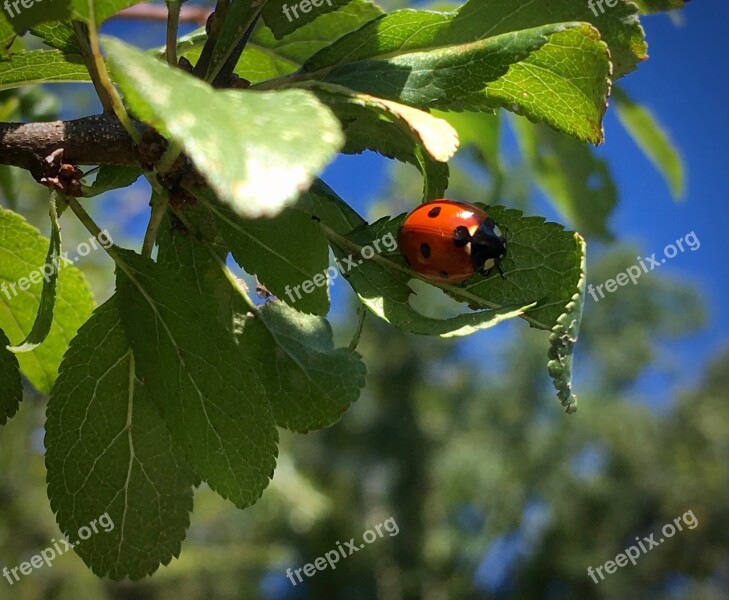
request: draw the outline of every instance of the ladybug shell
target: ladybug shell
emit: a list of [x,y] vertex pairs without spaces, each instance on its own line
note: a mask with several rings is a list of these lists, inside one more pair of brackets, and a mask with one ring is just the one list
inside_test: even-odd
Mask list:
[[[412,269],[427,279],[442,283],[455,283],[467,280],[477,272],[483,272],[497,266],[506,251],[505,241],[494,222],[483,209],[468,203],[446,200],[436,200],[418,206],[405,219],[399,231],[398,239],[400,251]],[[488,246],[476,245],[482,238]]]

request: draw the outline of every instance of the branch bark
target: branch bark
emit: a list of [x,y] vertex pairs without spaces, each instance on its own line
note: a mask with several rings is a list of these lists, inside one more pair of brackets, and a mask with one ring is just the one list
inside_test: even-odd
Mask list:
[[[77,165],[140,165],[140,160],[137,150],[131,138],[114,115],[96,115],[75,120],[33,123],[0,123],[0,164],[17,166],[29,171],[38,180],[44,175],[44,158],[61,147],[64,151],[64,161]],[[141,133],[146,126],[135,121],[135,125]]]
[[[147,4],[138,4],[126,8],[118,12],[114,18],[136,19],[141,20],[166,21],[168,12],[166,7],[161,5]],[[180,23],[192,23],[202,27],[204,26],[212,10],[208,7],[182,5],[180,13]]]

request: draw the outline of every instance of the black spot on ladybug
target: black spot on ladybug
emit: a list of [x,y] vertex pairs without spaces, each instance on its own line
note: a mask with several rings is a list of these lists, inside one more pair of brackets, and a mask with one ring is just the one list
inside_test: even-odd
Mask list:
[[420,251],[423,257],[427,259],[430,258],[431,254],[431,250],[430,246],[426,243],[421,243],[420,247]]
[[453,240],[454,244],[457,248],[461,248],[466,246],[471,241],[472,237],[468,229],[464,226],[458,226],[453,233]]
[[449,277],[448,273],[445,271],[440,271],[439,274],[441,278],[446,279]]
[[429,218],[437,218],[441,211],[441,207],[434,207],[427,213]]

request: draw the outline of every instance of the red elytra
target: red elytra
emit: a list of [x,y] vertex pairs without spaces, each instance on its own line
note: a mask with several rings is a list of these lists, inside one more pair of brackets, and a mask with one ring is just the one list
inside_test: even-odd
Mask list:
[[440,283],[456,283],[464,281],[479,273],[485,276],[494,268],[500,269],[500,263],[506,254],[506,240],[499,228],[486,211],[472,204],[450,200],[442,199],[425,203],[417,207],[406,217],[399,231],[398,238],[400,251],[412,270],[429,280]]

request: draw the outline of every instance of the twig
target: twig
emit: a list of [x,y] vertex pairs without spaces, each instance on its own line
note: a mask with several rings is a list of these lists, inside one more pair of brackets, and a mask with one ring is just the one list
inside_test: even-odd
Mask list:
[[[159,5],[151,4],[138,4],[125,8],[117,13],[113,18],[118,18],[138,20],[166,21],[168,17],[168,12],[166,8]],[[212,11],[208,7],[183,5],[180,9],[179,18],[179,23],[192,23],[203,27]]]
[[134,125],[122,102],[120,95],[109,78],[103,58],[100,47],[97,28],[93,24],[88,29],[89,41],[94,65],[97,70],[100,84],[106,91],[111,101],[112,108],[119,121],[137,145],[141,140],[141,135]]
[[358,324],[352,339],[349,345],[347,350],[351,353],[355,352],[359,343],[364,326],[368,310],[364,305],[360,303],[357,308]]
[[88,68],[93,85],[100,100],[104,113],[109,114],[114,114],[113,103],[102,82],[102,78],[99,72],[98,66],[94,58],[92,50],[90,46],[88,28],[84,23],[77,21],[73,21],[72,23],[85,62]]
[[229,47],[219,63],[213,66],[212,70],[208,74],[206,79],[212,82],[215,87],[226,87],[245,48],[261,16],[263,7],[265,4],[265,0],[251,18],[245,28],[241,28],[242,34],[236,42]]
[[180,18],[181,0],[168,0],[166,3],[168,11],[166,34],[166,51],[167,61],[170,66],[176,67],[178,63],[177,52],[177,37]]
[[147,258],[151,257],[157,237],[158,231],[167,211],[169,197],[167,190],[161,190],[152,194],[151,205],[151,214],[145,234],[141,254]]
[[208,37],[204,45],[199,58],[194,68],[193,73],[198,78],[205,78],[209,68],[217,42],[225,17],[228,5],[228,0],[217,0],[216,7],[213,13],[210,15],[206,24],[206,32]]

